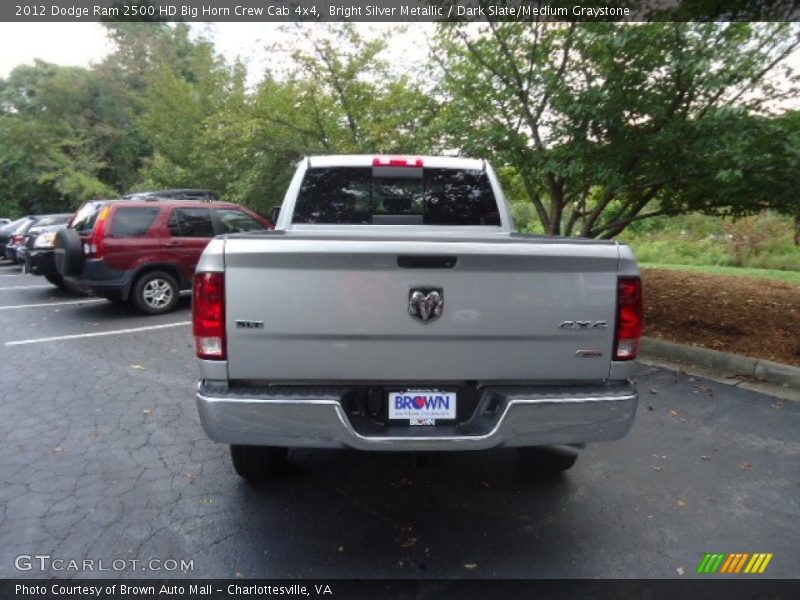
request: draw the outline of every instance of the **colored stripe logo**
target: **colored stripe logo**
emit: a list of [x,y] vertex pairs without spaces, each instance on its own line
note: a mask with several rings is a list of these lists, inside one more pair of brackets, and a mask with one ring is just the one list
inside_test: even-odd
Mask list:
[[697,569],[697,574],[712,574],[716,573],[725,574],[759,574],[764,573],[773,556],[773,553],[733,553],[729,554],[715,553],[707,553],[702,560]]

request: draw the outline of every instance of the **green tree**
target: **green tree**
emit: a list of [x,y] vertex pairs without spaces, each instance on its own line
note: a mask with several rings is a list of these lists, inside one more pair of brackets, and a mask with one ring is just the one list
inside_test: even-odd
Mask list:
[[423,152],[430,147],[431,125],[436,114],[437,105],[418,83],[405,74],[398,73],[383,56],[387,46],[386,39],[368,39],[361,35],[353,24],[346,23],[327,27],[316,25],[311,29],[298,29],[290,54],[295,68],[290,71],[289,82],[302,90],[298,109],[311,117],[310,127],[315,131],[322,148],[328,152],[361,153]]
[[280,203],[297,162],[305,155],[327,151],[315,121],[315,113],[304,110],[303,105],[308,90],[305,82],[282,82],[266,77],[252,94],[240,89],[229,96],[223,107],[207,120],[207,126],[202,141],[202,153],[210,163],[206,168],[215,173],[220,186],[226,197],[263,212]]
[[[774,133],[774,137],[769,143],[783,143],[786,150],[784,154],[787,163],[781,174],[783,183],[792,188],[787,194],[781,196],[784,201],[776,208],[779,212],[791,216],[794,222],[794,244],[800,247],[800,194],[797,190],[797,186],[792,183],[800,180],[800,110],[792,110],[782,116],[780,125]],[[775,165],[777,169],[783,165]]]
[[35,65],[18,67],[4,80],[0,80],[0,201],[4,211],[13,214],[69,209],[84,199],[113,194],[114,178],[108,167],[109,149],[120,135],[104,110],[107,94],[103,84],[93,72],[82,68],[57,66],[36,60]]
[[795,201],[788,186],[781,184],[778,168],[765,169],[773,161],[790,168],[794,150],[786,144],[782,121],[765,118],[782,98],[797,93],[796,78],[784,61],[800,44],[800,35],[795,24],[713,23],[614,24],[490,23],[485,26],[441,25],[437,40],[442,92],[447,98],[441,121],[445,144],[474,155],[493,153],[500,163],[515,169],[546,233],[608,238],[618,235],[628,224],[649,217],[698,210],[713,213],[742,214]]
[[142,174],[145,180],[154,184],[172,187],[176,186],[213,187],[218,184],[214,169],[208,170],[210,160],[218,159],[219,150],[212,156],[206,156],[202,141],[208,130],[208,121],[222,109],[233,86],[241,86],[244,75],[232,69],[215,54],[213,45],[207,42],[195,42],[191,55],[185,58],[187,68],[183,69],[167,62],[157,64],[149,76],[147,89],[141,98],[141,112],[137,121],[153,150],[153,156],[146,159]]
[[[382,56],[386,41],[365,39],[350,25],[331,26],[314,25],[311,29],[301,27],[290,31],[291,41],[286,48],[274,48],[274,63],[255,90],[246,89],[242,67],[234,65],[232,78],[217,78],[213,88],[218,90],[218,101],[209,111],[200,111],[188,120],[194,124],[197,153],[185,153],[197,171],[204,174],[226,197],[262,211],[280,203],[298,160],[307,155],[324,153],[385,152],[423,152],[428,147],[434,106],[428,95],[406,77],[396,76]],[[171,92],[176,99],[168,113],[172,119],[183,114],[192,103],[184,89]],[[155,158],[163,155],[159,142]],[[164,102],[159,101],[152,104],[154,110]]]
[[236,67],[228,66],[216,53],[212,42],[203,38],[193,39],[188,25],[181,23],[174,25],[158,22],[117,22],[105,24],[116,49],[98,68],[114,82],[120,101],[125,107],[126,125],[131,135],[131,151],[138,161],[136,178],[125,189],[155,186],[215,186],[215,182],[200,152],[205,120],[219,109],[232,83]]

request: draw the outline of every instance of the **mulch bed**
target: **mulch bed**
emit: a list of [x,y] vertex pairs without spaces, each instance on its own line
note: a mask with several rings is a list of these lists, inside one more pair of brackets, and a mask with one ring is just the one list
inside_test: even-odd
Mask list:
[[740,276],[715,275],[658,269],[643,269],[645,315],[645,335],[682,343],[800,366],[800,286],[780,281]]

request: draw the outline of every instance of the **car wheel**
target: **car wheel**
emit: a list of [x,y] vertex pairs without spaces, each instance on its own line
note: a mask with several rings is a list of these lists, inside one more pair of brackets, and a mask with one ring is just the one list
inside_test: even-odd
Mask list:
[[153,271],[140,276],[133,285],[130,300],[135,309],[143,313],[152,315],[165,313],[171,311],[177,306],[179,299],[179,285],[173,276],[165,272],[159,271]]
[[80,274],[83,268],[84,258],[82,244],[79,234],[75,229],[66,228],[59,230],[56,234],[54,244],[54,261],[57,272],[63,276],[76,276]]
[[66,288],[63,276],[58,274],[46,274],[45,277],[47,281],[56,286],[62,289]]
[[231,445],[230,450],[232,462],[236,473],[244,479],[251,481],[262,481],[273,478],[285,468],[288,452],[287,448],[279,447]]
[[525,469],[535,474],[544,475],[554,475],[569,470],[576,462],[579,454],[573,449],[560,446],[554,447],[522,447],[518,448],[518,453],[521,464]]

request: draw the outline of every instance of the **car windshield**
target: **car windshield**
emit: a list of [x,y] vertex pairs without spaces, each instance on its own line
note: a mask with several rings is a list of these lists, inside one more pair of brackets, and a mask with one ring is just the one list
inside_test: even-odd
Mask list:
[[13,231],[13,235],[19,235],[24,233],[37,221],[34,218],[28,217],[21,222]]
[[47,215],[42,217],[36,222],[35,227],[44,227],[54,225],[62,224],[68,222],[72,215],[70,214],[59,214],[57,215]]
[[293,222],[303,224],[413,224],[458,226],[479,225],[500,226],[497,204],[486,173],[480,170],[420,168],[349,167],[309,168],[304,178],[294,211]]
[[22,217],[24,218],[17,219],[11,222],[0,227],[0,231],[6,233],[10,233],[15,231],[28,217]]

